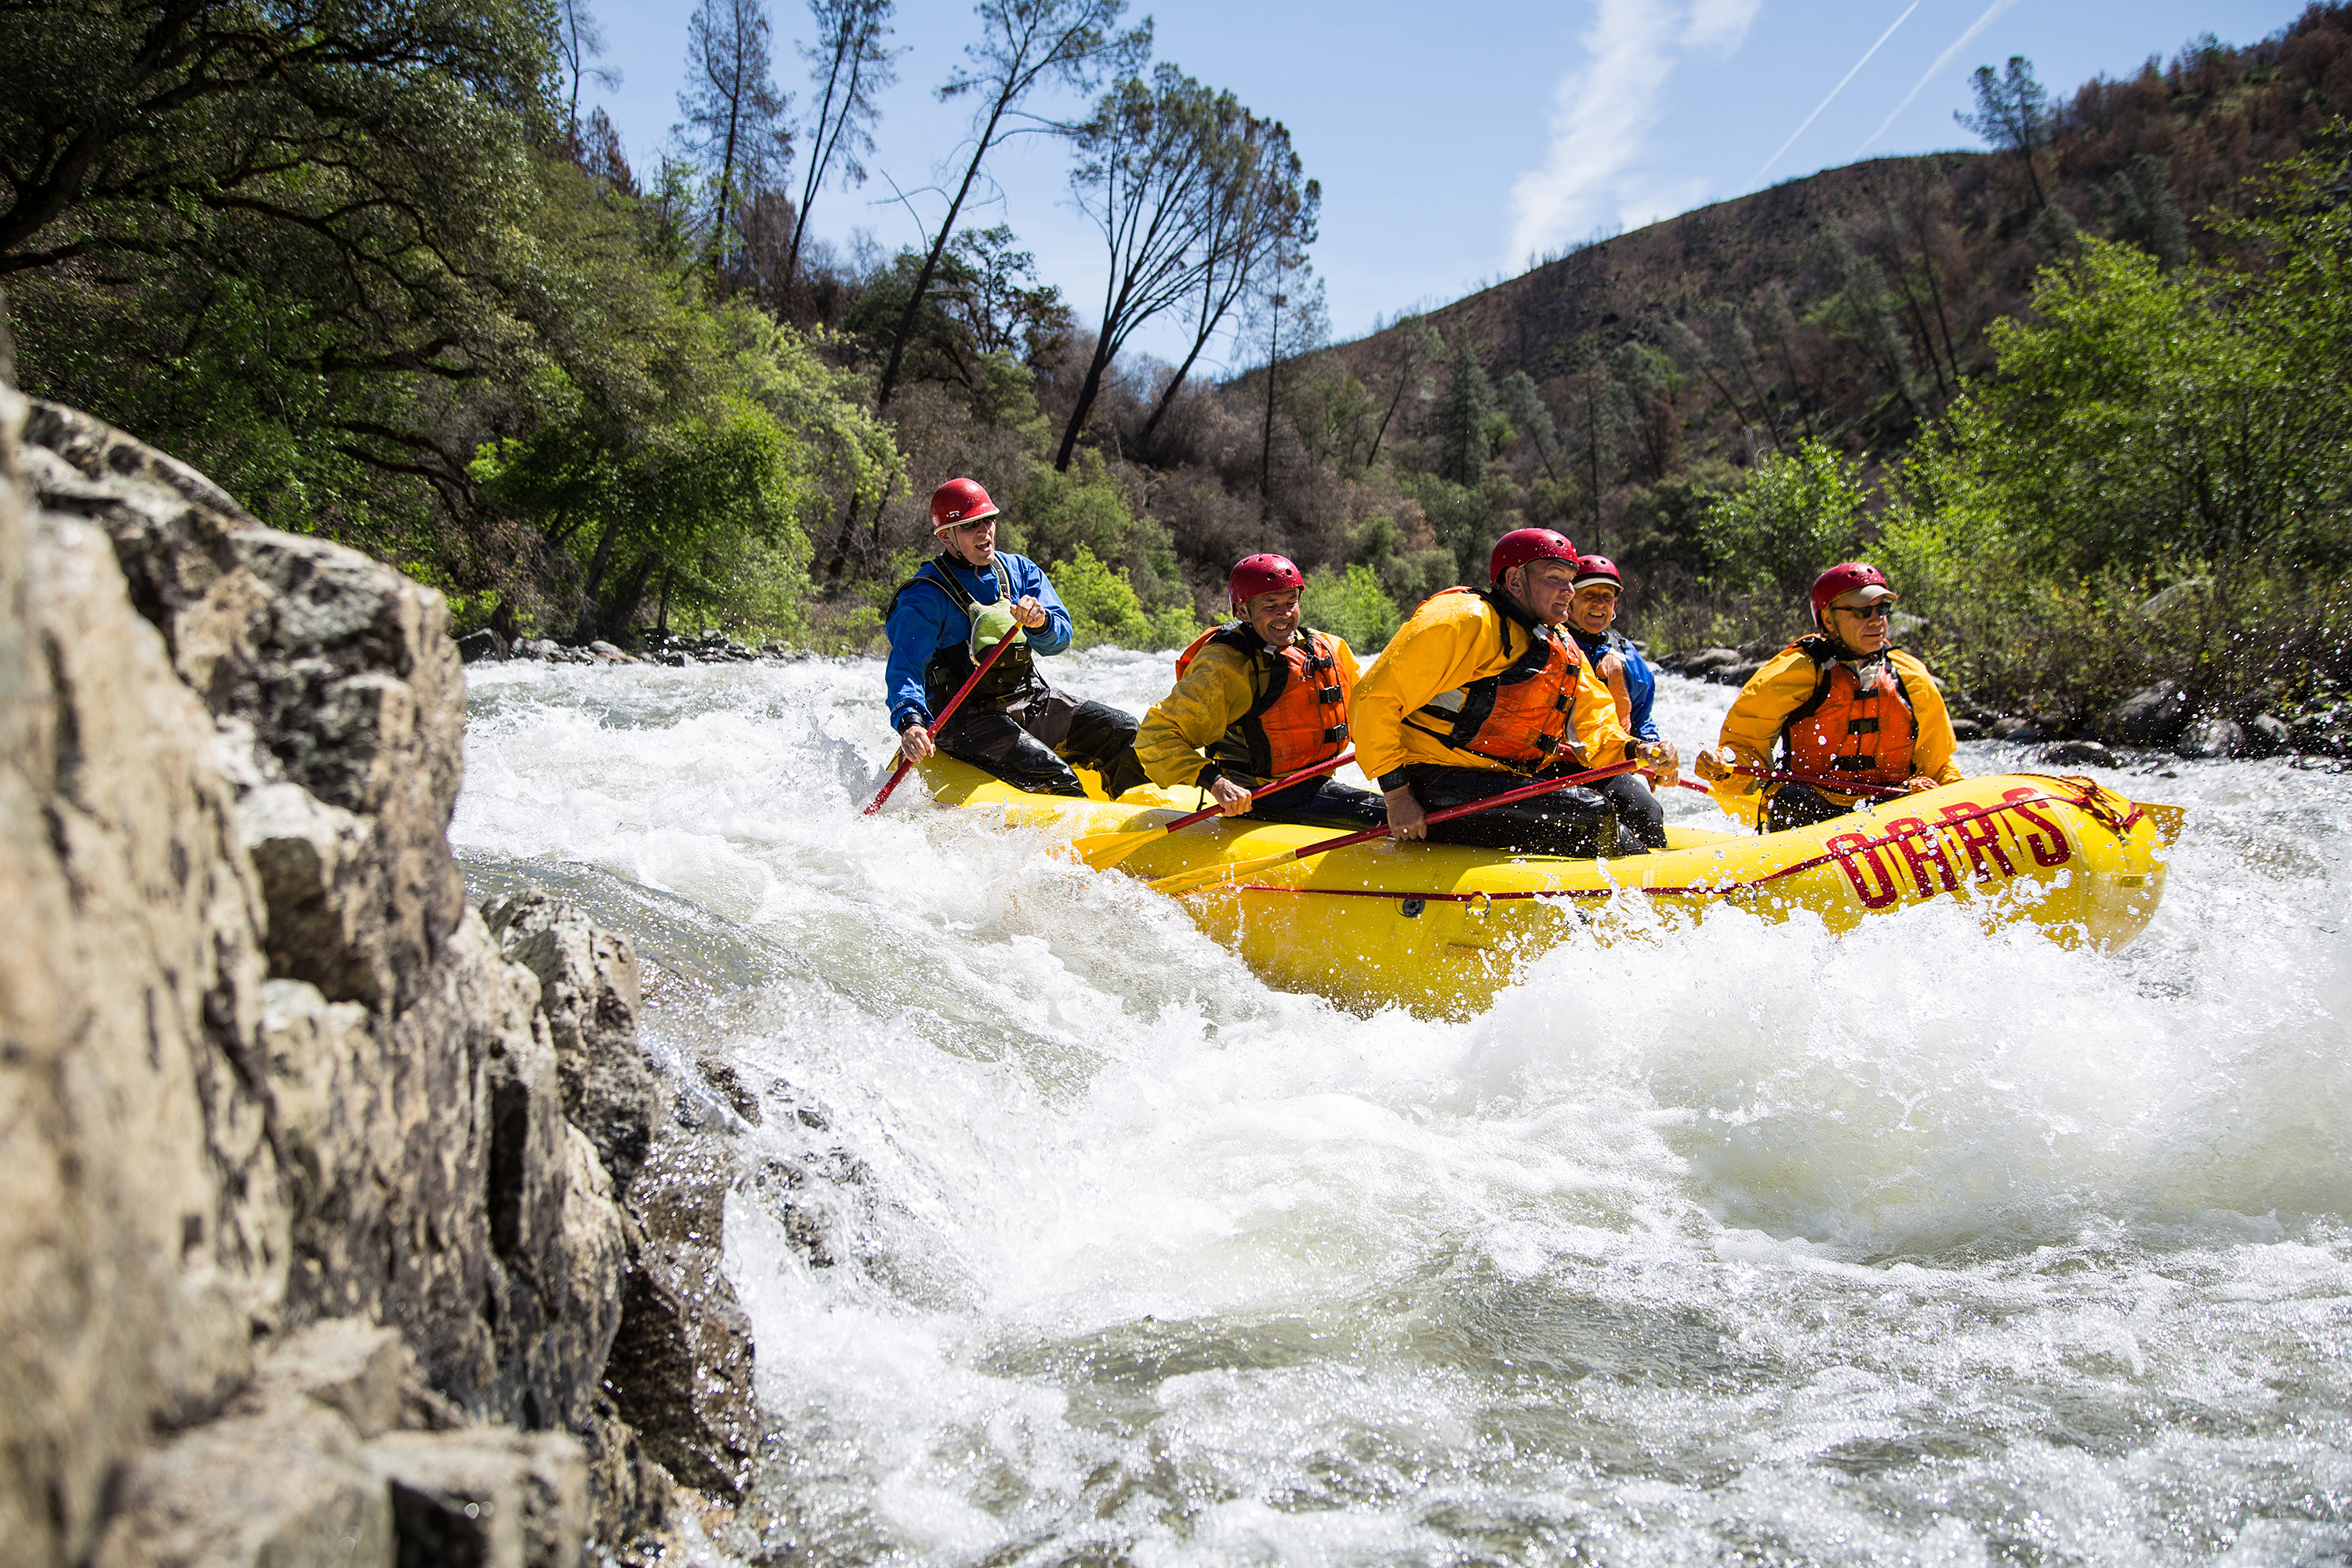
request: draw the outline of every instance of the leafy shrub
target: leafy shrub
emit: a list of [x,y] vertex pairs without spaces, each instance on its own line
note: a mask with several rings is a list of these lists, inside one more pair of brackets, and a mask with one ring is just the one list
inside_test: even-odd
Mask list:
[[1305,625],[1339,635],[1360,654],[1368,654],[1384,647],[1402,623],[1403,616],[1396,602],[1383,590],[1381,579],[1362,565],[1352,565],[1343,574],[1326,570],[1308,576],[1302,600],[1302,618]]

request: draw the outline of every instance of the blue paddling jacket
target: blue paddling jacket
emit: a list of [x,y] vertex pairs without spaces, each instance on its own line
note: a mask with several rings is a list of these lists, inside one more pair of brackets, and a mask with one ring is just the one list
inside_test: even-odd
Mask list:
[[1652,713],[1655,691],[1655,678],[1638,649],[1622,634],[1612,628],[1598,636],[1590,636],[1570,626],[1560,628],[1570,633],[1597,673],[1601,673],[1604,656],[1613,652],[1622,658],[1624,685],[1631,702],[1630,714],[1624,715],[1622,727],[1637,740],[1654,743],[1662,741]]
[[[885,631],[891,648],[884,673],[892,729],[902,730],[910,720],[929,724],[934,719],[933,703],[944,703],[971,669],[969,648],[971,622],[964,603],[984,605],[998,603],[1001,587],[1009,583],[1012,601],[1034,595],[1046,611],[1046,624],[1025,633],[1028,653],[1049,656],[1066,649],[1073,635],[1072,617],[1042,569],[1024,555],[998,551],[989,567],[976,568],[943,554],[924,564],[896,594],[886,616]],[[1009,649],[991,676],[1022,658],[1022,649]],[[946,675],[960,672],[957,680],[933,694]]]

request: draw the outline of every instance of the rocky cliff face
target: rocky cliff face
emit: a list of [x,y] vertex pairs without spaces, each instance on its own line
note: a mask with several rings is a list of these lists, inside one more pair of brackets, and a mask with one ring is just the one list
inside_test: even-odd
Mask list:
[[465,688],[439,596],[346,549],[265,529],[196,473],[71,410],[26,404],[0,383],[0,1169],[9,1173],[0,1225],[0,1535],[23,1563],[574,1563],[591,1537],[616,1545],[660,1523],[671,1467],[726,1494],[759,1437],[747,1333],[715,1267],[682,1287],[669,1215],[717,1205],[728,1167],[691,1150],[635,1040],[636,967],[627,942],[533,894],[472,910],[445,836],[459,783]]

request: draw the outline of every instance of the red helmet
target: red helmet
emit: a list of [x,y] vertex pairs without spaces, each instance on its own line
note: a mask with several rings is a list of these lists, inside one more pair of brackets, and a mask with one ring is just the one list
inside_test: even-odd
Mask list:
[[1528,528],[1511,531],[1498,540],[1490,557],[1490,584],[1498,583],[1507,570],[1543,559],[1559,559],[1576,565],[1580,559],[1575,546],[1566,535],[1550,529]]
[[1874,587],[1881,591],[1864,601],[1874,602],[1880,598],[1899,598],[1878,568],[1864,563],[1850,562],[1832,566],[1821,574],[1811,590],[1811,605],[1817,626],[1822,624],[1824,612],[1835,600],[1857,590]]
[[929,502],[932,529],[935,533],[998,514],[998,510],[980,483],[967,478],[956,478],[943,483],[935,489]]
[[1237,610],[1244,608],[1250,598],[1261,594],[1304,587],[1303,575],[1294,563],[1280,554],[1258,553],[1243,559],[1234,566],[1228,578],[1232,606]]
[[1610,558],[1597,554],[1588,554],[1580,557],[1576,563],[1575,586],[1580,587],[1590,583],[1605,581],[1616,585],[1622,590],[1622,581],[1621,571]]

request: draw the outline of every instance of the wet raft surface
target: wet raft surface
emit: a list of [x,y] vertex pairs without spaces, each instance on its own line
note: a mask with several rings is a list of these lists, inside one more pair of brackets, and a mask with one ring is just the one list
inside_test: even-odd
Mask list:
[[[1052,859],[1040,837],[927,809],[858,823],[878,738],[870,662],[741,668],[478,670],[458,841],[477,879],[551,878],[643,942],[656,1048],[723,1066],[771,1178],[730,1202],[730,1252],[761,1337],[761,1390],[787,1436],[759,1485],[778,1555],[812,1563],[2200,1562],[2328,1562],[2352,1549],[2352,780],[2264,763],[2164,764],[2179,774],[2098,773],[2130,795],[2194,807],[2152,924],[2119,953],[2064,949],[2026,931],[1988,936],[1948,901],[1873,920],[1845,936],[1731,910],[1604,945],[1571,936],[1476,1016],[1445,1023],[1272,991],[1165,899]],[[1167,683],[1165,656],[1063,660],[1071,688],[1139,707]],[[1665,680],[1661,721],[1685,751],[1710,734],[1728,691]],[[2032,765],[2016,748],[1969,747],[1971,772]],[[1722,818],[1694,795],[1675,816],[1711,827]]]

